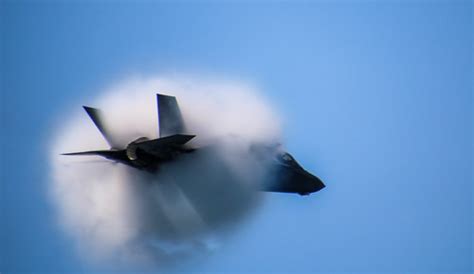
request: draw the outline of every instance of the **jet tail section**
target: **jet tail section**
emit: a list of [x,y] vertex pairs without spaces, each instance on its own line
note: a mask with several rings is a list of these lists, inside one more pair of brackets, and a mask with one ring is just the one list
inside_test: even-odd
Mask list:
[[[181,147],[195,137],[195,135],[187,135],[177,134],[171,136],[149,140],[143,141],[133,142],[128,146],[126,150],[101,150],[89,151],[66,153],[60,155],[73,156],[100,156],[112,160],[120,161],[130,159],[126,154],[129,153],[129,149],[133,146],[133,150],[139,149],[146,153],[156,156],[162,156],[164,151],[166,153],[169,148]],[[186,150],[192,151],[192,148],[186,148]]]
[[142,168],[153,167],[162,162],[174,159],[177,155],[194,151],[196,149],[185,145],[196,136],[184,134],[185,130],[185,126],[183,120],[176,98],[172,96],[157,94],[157,101],[159,128],[159,138],[151,140],[142,137],[130,143],[124,148],[124,146],[119,146],[114,142],[113,137],[107,129],[103,120],[99,109],[84,106],[85,110],[103,136],[109,144],[111,148],[110,150],[99,150],[65,153],[61,155],[78,156],[98,156],[123,163],[138,168]]

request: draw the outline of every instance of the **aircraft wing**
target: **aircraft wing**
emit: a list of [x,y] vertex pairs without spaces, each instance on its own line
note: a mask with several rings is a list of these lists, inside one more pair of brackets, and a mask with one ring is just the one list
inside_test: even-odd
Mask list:
[[162,150],[163,152],[163,147],[170,147],[175,146],[173,145],[179,146],[183,145],[188,142],[196,136],[194,135],[190,135],[176,134],[174,135],[160,138],[151,140],[149,140],[137,143],[136,146],[141,149],[148,153],[153,154],[159,154]]
[[164,137],[173,135],[177,134],[181,134],[185,133],[185,127],[183,119],[177,101],[175,97],[161,94],[157,94],[157,101],[159,128],[159,137]]

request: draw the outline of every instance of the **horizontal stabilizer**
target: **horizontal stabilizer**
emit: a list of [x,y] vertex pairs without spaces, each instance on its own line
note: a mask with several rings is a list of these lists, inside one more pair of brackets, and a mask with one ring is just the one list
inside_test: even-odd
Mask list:
[[86,151],[82,152],[64,153],[60,155],[73,156],[100,156],[108,159],[115,160],[120,160],[122,159],[124,154],[124,150],[98,150],[94,151]]

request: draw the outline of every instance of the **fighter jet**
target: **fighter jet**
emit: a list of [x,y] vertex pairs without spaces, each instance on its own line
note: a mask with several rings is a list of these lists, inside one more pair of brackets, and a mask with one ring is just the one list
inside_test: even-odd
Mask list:
[[[187,143],[197,135],[186,134],[185,124],[177,101],[175,97],[161,94],[156,94],[159,128],[159,138],[153,139],[141,137],[131,142],[125,147],[120,146],[114,140],[103,121],[103,114],[99,109],[83,106],[86,112],[109,145],[111,149],[66,153],[61,155],[91,155],[100,156],[112,161],[124,164],[128,166],[149,172],[157,172],[163,163],[176,161],[181,155],[198,151],[202,148],[192,147]],[[260,190],[270,192],[297,193],[301,195],[306,195],[320,190],[325,187],[321,180],[301,167],[295,159],[288,153],[275,146],[254,145],[251,149],[252,153],[261,154],[262,150],[266,150],[265,155],[271,155],[271,169],[273,181],[261,184]]]

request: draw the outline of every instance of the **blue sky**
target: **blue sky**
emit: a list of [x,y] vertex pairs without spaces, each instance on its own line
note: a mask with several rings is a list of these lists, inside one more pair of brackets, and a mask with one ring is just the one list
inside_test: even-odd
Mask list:
[[44,2],[2,1],[0,5],[1,35],[1,182],[0,205],[1,223],[0,273],[27,271],[38,272],[90,271],[94,269],[82,262],[71,239],[62,233],[55,221],[54,209],[48,196],[47,144],[54,126],[66,109],[79,106],[103,87],[130,75],[153,75],[163,73],[203,73],[241,79],[258,84],[285,117],[285,145],[306,168],[321,177],[328,184],[326,189],[308,197],[269,193],[264,206],[234,238],[226,249],[202,261],[189,263],[178,270],[205,272],[413,272],[472,272],[473,255],[472,251],[473,111],[472,1],[460,1],[323,2],[287,3],[259,2],[208,3],[182,2],[178,4],[144,2]]

